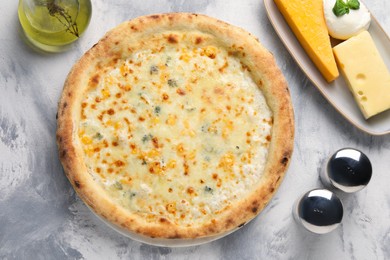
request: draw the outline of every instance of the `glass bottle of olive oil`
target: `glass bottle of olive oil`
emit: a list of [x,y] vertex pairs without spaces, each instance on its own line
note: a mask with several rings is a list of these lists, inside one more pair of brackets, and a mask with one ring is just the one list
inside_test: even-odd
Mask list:
[[69,44],[78,39],[88,26],[91,16],[92,9],[90,0],[19,0],[18,14],[20,22],[27,40],[35,46],[43,50],[51,52],[56,52],[64,50]]

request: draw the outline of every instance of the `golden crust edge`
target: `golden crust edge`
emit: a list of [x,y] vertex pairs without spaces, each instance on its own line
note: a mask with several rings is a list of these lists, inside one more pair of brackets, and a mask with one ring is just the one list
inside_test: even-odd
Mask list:
[[[67,77],[59,104],[58,113],[58,120],[57,141],[59,149],[59,156],[68,179],[80,197],[99,215],[125,230],[150,237],[167,238],[194,238],[217,235],[238,227],[254,218],[265,207],[280,184],[284,176],[290,161],[293,148],[294,126],[294,116],[287,84],[272,55],[250,34],[242,29],[203,15],[183,13],[166,14],[145,16],[123,23],[109,32],[76,63]],[[80,111],[77,107],[83,94],[83,89],[72,89],[72,83],[82,81],[91,61],[98,59],[120,55],[111,48],[122,35],[123,29],[130,26],[130,34],[158,28],[169,28],[180,21],[183,29],[189,24],[191,28],[200,28],[216,36],[222,37],[224,41],[240,42],[250,55],[244,59],[252,70],[263,71],[262,75],[251,74],[256,78],[264,82],[257,82],[266,97],[269,106],[274,114],[274,121],[271,144],[269,150],[269,156],[261,183],[252,194],[237,203],[241,205],[221,216],[216,223],[209,223],[201,228],[182,228],[165,221],[155,225],[151,225],[128,213],[123,209],[110,201],[101,188],[95,184],[80,161],[81,152],[74,147],[74,121],[78,122]],[[283,138],[283,133],[289,133],[288,138]],[[268,86],[272,80],[272,89]],[[274,99],[269,97],[279,97]]]

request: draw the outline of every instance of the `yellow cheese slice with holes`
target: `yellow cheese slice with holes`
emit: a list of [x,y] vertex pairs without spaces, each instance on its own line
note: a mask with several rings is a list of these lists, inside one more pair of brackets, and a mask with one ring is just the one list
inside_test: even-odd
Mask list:
[[336,63],[333,54],[327,27],[323,13],[323,0],[274,0],[277,6],[302,46],[310,58],[327,81],[330,82],[336,79],[339,75]]
[[364,31],[358,35],[349,39],[338,45],[333,50],[338,64],[344,76],[351,91],[363,114],[366,119],[386,110],[390,108],[390,73],[368,31]]

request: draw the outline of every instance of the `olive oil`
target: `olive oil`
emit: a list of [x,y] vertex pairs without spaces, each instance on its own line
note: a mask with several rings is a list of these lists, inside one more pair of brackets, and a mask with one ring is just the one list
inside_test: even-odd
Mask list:
[[88,26],[91,16],[92,9],[90,0],[20,0],[19,2],[18,13],[20,22],[27,40],[37,47],[46,51],[60,51],[66,48],[71,43],[78,39]]

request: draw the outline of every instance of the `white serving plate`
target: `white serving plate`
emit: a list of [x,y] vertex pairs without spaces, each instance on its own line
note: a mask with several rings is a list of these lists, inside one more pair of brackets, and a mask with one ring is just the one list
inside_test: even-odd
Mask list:
[[[236,231],[245,225],[241,226],[240,226],[228,231],[221,234],[211,236],[192,239],[171,239],[153,238],[138,234],[134,232],[131,232],[120,227],[115,225],[99,215],[95,213],[93,209],[89,205],[85,204],[95,216],[108,226],[119,233],[131,239],[145,244],[162,247],[170,247],[174,248],[196,246],[208,243],[222,238]],[[251,221],[247,221],[245,224],[249,223]]]
[[[305,52],[281,14],[273,0],[264,0],[265,8],[272,25],[287,49],[306,75],[322,94],[334,107],[338,111],[349,121],[359,129],[372,135],[382,135],[390,133],[390,110],[382,113],[367,120],[365,120],[348,88],[342,74],[333,83],[327,83]],[[390,39],[371,12],[371,23],[369,31],[387,67],[390,68]]]

